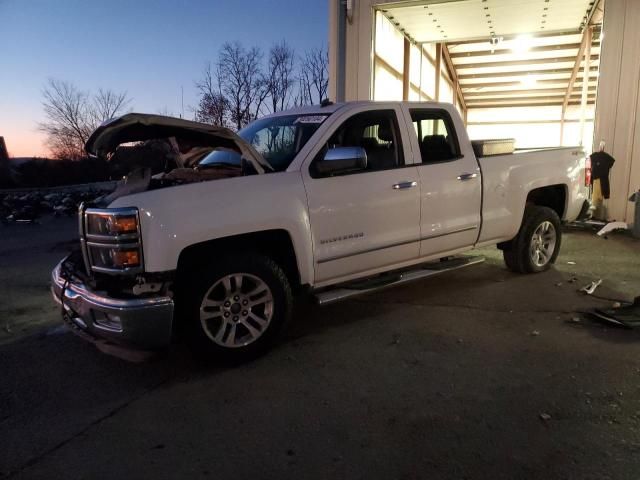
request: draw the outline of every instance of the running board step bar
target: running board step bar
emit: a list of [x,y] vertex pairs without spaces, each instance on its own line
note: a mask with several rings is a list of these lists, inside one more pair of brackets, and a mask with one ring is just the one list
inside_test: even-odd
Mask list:
[[356,296],[362,295],[403,284],[415,281],[484,262],[485,258],[482,256],[464,256],[462,257],[454,257],[444,260],[422,264],[411,269],[392,272],[366,280],[359,280],[339,285],[334,288],[315,293],[314,296],[318,304],[324,306]]

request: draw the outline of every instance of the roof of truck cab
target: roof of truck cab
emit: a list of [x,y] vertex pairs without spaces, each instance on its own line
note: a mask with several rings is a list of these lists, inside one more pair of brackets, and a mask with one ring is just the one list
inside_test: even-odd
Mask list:
[[277,117],[287,115],[329,115],[345,107],[350,107],[363,105],[390,104],[405,104],[409,106],[427,106],[433,108],[439,108],[452,107],[452,105],[447,103],[430,101],[422,101],[418,102],[412,101],[381,101],[366,100],[362,101],[353,101],[332,103],[325,106],[319,105],[304,106],[276,112],[260,118]]
[[269,114],[259,118],[262,118],[274,117],[288,115],[314,115],[331,114],[338,110],[347,104],[352,102],[348,102],[346,103],[332,103],[326,106],[316,105],[297,107]]

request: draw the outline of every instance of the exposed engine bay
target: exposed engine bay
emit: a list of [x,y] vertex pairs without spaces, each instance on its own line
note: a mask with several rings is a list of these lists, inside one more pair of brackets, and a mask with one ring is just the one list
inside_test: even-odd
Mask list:
[[163,116],[131,113],[105,123],[92,134],[84,148],[90,155],[103,157],[128,171],[114,192],[101,198],[96,203],[103,206],[122,196],[149,190],[183,184],[265,173],[274,170],[249,143],[227,128]]

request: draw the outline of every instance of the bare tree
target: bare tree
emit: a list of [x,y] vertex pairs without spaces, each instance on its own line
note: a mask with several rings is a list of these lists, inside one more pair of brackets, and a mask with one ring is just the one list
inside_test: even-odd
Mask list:
[[113,118],[120,112],[124,111],[130,102],[130,100],[125,92],[116,93],[111,90],[103,90],[101,87],[93,97],[93,101],[89,106],[90,116],[95,128],[106,120]]
[[219,78],[212,69],[211,63],[207,63],[204,70],[202,79],[196,82],[196,86],[200,94],[199,102],[195,112],[196,120],[203,122],[223,126],[227,126],[230,107],[229,103],[222,93]]
[[328,90],[328,51],[323,48],[313,48],[305,53],[301,60],[299,76],[299,91],[296,103],[301,104],[312,104],[319,103],[326,98]]
[[295,81],[294,74],[293,76],[295,52],[284,40],[280,43],[275,45],[270,49],[268,58],[267,69],[264,78],[265,85],[270,102],[271,112],[285,110],[289,106],[293,92]]
[[46,121],[40,124],[40,129],[47,134],[50,150],[55,158],[71,158],[76,159],[84,156],[83,147],[90,134],[87,118],[88,114],[87,110],[88,96],[85,92],[78,90],[75,86],[68,82],[50,79],[43,90],[43,105]]
[[50,152],[54,158],[80,159],[86,156],[84,152],[84,145],[92,132],[99,124],[123,112],[129,102],[126,93],[115,93],[109,90],[100,89],[95,96],[80,90],[69,82],[54,79],[50,79],[43,89],[43,107],[46,120],[39,125],[40,130],[47,134]]
[[262,74],[261,69],[262,54],[259,48],[253,47],[247,51],[238,41],[234,43],[225,43],[219,53],[216,75],[220,85],[220,93],[229,103],[229,115],[231,123],[238,129],[255,119],[260,111],[268,94]]

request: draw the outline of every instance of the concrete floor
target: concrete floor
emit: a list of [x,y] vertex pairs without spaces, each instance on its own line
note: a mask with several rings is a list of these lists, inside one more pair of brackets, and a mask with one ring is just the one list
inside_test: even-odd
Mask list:
[[73,221],[61,220],[28,230],[1,230],[0,279],[4,294],[0,310],[0,325],[6,325],[0,347],[0,478],[210,478],[223,479],[340,478],[385,479],[442,478],[505,479],[524,478],[637,479],[640,466],[640,333],[582,320],[579,312],[612,302],[589,297],[575,291],[595,278],[605,280],[597,295],[628,299],[640,293],[640,242],[618,234],[602,240],[589,232],[568,231],[556,268],[540,275],[519,276],[506,271],[497,252],[488,248],[486,264],[324,308],[300,305],[285,342],[260,360],[234,368],[199,365],[179,344],[168,356],[133,364],[104,354],[59,327],[47,326],[58,320],[45,290],[48,272],[73,237]]

